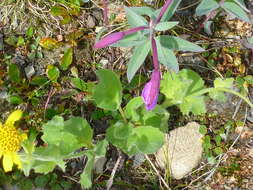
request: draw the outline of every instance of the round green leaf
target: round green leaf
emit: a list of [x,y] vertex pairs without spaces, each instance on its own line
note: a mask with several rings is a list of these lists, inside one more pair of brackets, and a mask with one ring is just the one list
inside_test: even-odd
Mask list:
[[99,84],[94,87],[93,96],[95,103],[96,101],[97,106],[106,110],[110,110],[113,111],[118,109],[121,103],[122,99],[122,87],[120,81],[118,77],[115,73],[110,70],[103,69],[105,70],[100,70],[96,72],[97,75],[99,79]]

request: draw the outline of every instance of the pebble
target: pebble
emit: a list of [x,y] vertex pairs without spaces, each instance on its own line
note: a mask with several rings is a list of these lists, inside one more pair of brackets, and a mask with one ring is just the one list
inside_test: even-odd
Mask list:
[[195,122],[189,122],[186,126],[177,128],[173,130],[166,136],[165,143],[163,146],[155,155],[159,166],[166,171],[169,167],[172,177],[176,179],[181,179],[191,172],[193,168],[195,168],[199,163],[202,157],[203,148],[202,147],[202,142],[201,140],[202,136],[199,132],[199,124]]
[[29,79],[35,74],[35,70],[33,66],[29,66],[25,67],[25,72],[28,79]]

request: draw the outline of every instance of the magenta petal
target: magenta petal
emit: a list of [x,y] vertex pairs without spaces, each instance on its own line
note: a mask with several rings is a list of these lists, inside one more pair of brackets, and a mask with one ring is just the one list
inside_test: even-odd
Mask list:
[[145,104],[147,110],[151,110],[156,106],[159,94],[160,82],[160,71],[157,69],[155,69],[152,74],[151,79],[145,86],[142,92],[142,97]]
[[94,48],[103,48],[112,44],[122,39],[124,36],[125,35],[124,32],[118,32],[110,34],[103,38],[99,41],[96,44],[95,42]]

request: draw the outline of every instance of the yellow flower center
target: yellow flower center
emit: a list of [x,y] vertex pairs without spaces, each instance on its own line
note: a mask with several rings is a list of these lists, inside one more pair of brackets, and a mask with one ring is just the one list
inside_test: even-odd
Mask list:
[[23,140],[23,138],[19,131],[14,127],[12,127],[4,125],[5,126],[0,127],[0,149],[3,153],[10,152],[15,152],[19,151],[21,147],[21,143]]

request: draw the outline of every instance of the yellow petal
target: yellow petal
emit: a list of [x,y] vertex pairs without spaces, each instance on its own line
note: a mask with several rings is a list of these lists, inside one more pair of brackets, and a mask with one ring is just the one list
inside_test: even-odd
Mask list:
[[20,136],[22,140],[20,141],[23,141],[27,139],[27,134],[26,133],[22,133]]
[[2,127],[2,123],[0,121],[0,127]]
[[21,163],[19,155],[16,154],[18,153],[13,153],[12,156],[13,163],[15,163],[18,167],[20,170],[22,166]]
[[4,154],[3,157],[3,167],[5,172],[8,172],[12,170],[13,164],[12,156],[8,154]]
[[12,112],[7,119],[5,123],[5,125],[13,126],[16,121],[20,120],[20,119],[22,116],[22,111],[21,110],[17,110],[13,112]]

